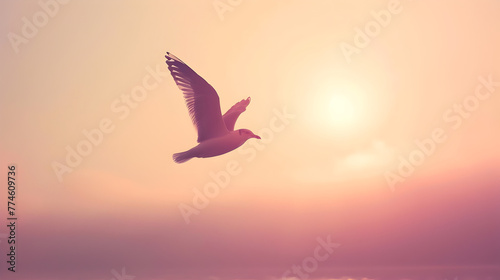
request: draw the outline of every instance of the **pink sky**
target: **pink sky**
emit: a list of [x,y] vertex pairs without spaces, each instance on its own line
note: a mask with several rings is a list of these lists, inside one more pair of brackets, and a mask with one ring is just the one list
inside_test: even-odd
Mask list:
[[[111,279],[123,267],[137,279],[279,279],[287,270],[313,256],[320,237],[341,244],[308,275],[312,279],[383,279],[391,273],[398,279],[424,277],[400,271],[420,269],[438,278],[499,279],[500,247],[499,169],[500,77],[500,33],[499,2],[495,0],[465,1],[271,1],[103,1],[74,1],[53,5],[46,24],[29,33],[23,25],[45,12],[42,3],[60,3],[46,0],[1,3],[1,70],[0,169],[14,162],[18,169],[18,273],[9,275],[4,258],[7,245],[0,229],[0,279]],[[218,91],[223,112],[245,97],[253,100],[236,124],[236,128],[247,128],[264,138],[250,140],[238,150],[216,158],[195,159],[181,165],[173,163],[171,155],[196,145],[196,136],[183,99],[164,63],[164,52],[171,51],[203,77]],[[97,128],[104,131],[88,153],[71,166],[67,148],[77,150]],[[372,25],[380,27],[364,46],[358,32]],[[197,209],[197,192],[208,192],[208,206]],[[218,13],[213,4],[233,2],[230,10]],[[148,87],[142,98],[130,99],[139,86]],[[54,172],[54,163],[67,166],[72,172]],[[382,27],[373,17],[390,14]],[[23,43],[12,43],[13,33],[24,38]],[[229,179],[225,188],[213,177]],[[1,195],[0,209],[5,209],[7,198]],[[346,44],[358,50],[346,55]],[[191,215],[182,214],[180,209],[194,209]],[[0,176],[6,181],[6,170]]]

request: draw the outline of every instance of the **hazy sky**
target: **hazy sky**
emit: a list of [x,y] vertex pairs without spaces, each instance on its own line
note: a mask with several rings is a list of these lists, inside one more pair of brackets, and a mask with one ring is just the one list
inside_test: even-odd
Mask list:
[[[78,0],[68,1],[43,0],[39,1],[1,1],[1,44],[0,147],[1,179],[6,181],[8,164],[17,165],[18,262],[16,275],[7,271],[5,225],[0,227],[1,278],[24,279],[117,279],[123,268],[137,279],[278,279],[296,264],[312,279],[385,279],[389,270],[424,269],[439,279],[453,278],[457,268],[475,270],[459,279],[486,279],[500,276],[500,208],[498,204],[500,180],[500,58],[499,0],[460,1],[377,1],[281,1],[184,1]],[[165,66],[165,51],[172,52],[205,78],[219,93],[223,113],[242,98],[252,97],[252,101],[235,126],[250,129],[264,139],[253,139],[234,152],[216,158],[192,160],[183,164],[173,163],[172,154],[194,147],[197,139],[182,96]],[[315,249],[328,239],[340,245],[331,252],[321,247],[327,258],[319,261]],[[6,189],[0,200],[0,209],[7,209]]]

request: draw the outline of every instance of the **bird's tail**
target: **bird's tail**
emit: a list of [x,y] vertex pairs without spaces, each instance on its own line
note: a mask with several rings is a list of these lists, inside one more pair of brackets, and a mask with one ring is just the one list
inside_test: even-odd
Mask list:
[[187,161],[194,157],[190,155],[189,151],[184,151],[186,152],[182,152],[173,154],[173,159],[176,163],[180,163],[179,164]]

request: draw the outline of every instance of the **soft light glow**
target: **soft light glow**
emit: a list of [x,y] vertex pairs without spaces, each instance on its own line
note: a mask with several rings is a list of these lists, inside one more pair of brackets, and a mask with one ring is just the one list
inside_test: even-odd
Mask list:
[[367,117],[365,102],[364,91],[355,84],[329,83],[319,87],[316,94],[315,103],[312,108],[314,117],[314,121],[320,131],[328,131],[338,135],[349,135],[361,133],[364,129],[364,123],[371,121]]
[[359,116],[354,100],[352,100],[352,96],[346,94],[340,93],[332,96],[330,100],[329,107],[330,112],[329,113],[330,117],[330,121],[336,126],[346,126],[353,125],[355,122],[357,117]]

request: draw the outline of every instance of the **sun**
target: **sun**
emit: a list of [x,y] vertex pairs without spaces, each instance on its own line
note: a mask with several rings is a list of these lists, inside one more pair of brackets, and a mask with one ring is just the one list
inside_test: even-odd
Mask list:
[[330,98],[328,105],[328,116],[329,120],[333,125],[338,127],[354,125],[358,116],[356,110],[356,103],[352,96],[346,94],[340,93],[334,93]]
[[363,122],[367,121],[366,116],[364,92],[361,88],[354,84],[336,85],[330,85],[322,88],[320,95],[321,99],[323,99],[322,111],[323,120],[327,126],[334,130],[341,132],[353,132],[363,128]]
[[311,103],[309,103],[307,119],[309,128],[326,137],[334,137],[337,139],[358,139],[369,132],[375,125],[377,118],[373,108],[377,107],[377,103],[373,98],[371,92],[356,81],[348,80],[330,80],[323,83],[319,83],[310,97]]

